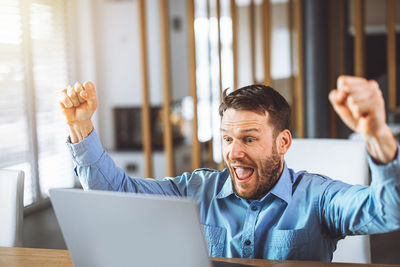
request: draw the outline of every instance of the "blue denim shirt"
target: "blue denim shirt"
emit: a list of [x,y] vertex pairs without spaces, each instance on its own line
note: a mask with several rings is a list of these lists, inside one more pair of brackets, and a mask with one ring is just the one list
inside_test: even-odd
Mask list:
[[351,185],[317,174],[313,174],[302,171],[296,173],[285,165],[283,173],[274,188],[260,200],[246,200],[239,197],[233,192],[230,174],[228,170],[219,171],[207,169],[199,169],[174,178],[166,178],[162,181],[152,179],[130,178],[122,169],[118,168],[110,157],[104,150],[94,130],[86,139],[76,144],[68,144],[76,164],[76,171],[84,189],[110,190],[191,197],[197,200],[200,208],[200,216],[204,229],[210,256],[217,257],[233,257],[296,260],[307,260],[330,261],[338,240],[348,235],[371,234],[391,231],[400,228],[400,175],[399,156],[392,162],[384,166],[377,165],[369,158],[369,163],[372,173],[372,182],[370,186]]

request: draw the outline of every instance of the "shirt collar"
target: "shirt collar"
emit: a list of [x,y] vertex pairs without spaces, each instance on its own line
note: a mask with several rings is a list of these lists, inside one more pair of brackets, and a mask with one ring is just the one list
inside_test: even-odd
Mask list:
[[[270,193],[283,200],[288,203],[291,201],[292,197],[292,181],[289,170],[288,169],[286,165],[286,163],[284,163],[284,169],[277,183],[267,195]],[[233,194],[234,194],[232,183],[231,176],[228,170],[224,170],[228,173],[228,177],[225,182],[221,190],[217,195],[216,198],[219,199],[225,198]],[[261,201],[265,199],[266,197],[265,195],[261,200]]]
[[219,199],[225,198],[231,195],[232,194],[234,194],[231,177],[230,173],[228,169],[223,170],[228,174],[228,176],[223,186],[220,191],[217,195],[216,198]]
[[288,203],[291,201],[292,197],[292,185],[293,185],[291,177],[289,170],[286,165],[286,163],[284,163],[284,169],[281,175],[281,176],[276,184],[269,193],[274,194],[274,195]]

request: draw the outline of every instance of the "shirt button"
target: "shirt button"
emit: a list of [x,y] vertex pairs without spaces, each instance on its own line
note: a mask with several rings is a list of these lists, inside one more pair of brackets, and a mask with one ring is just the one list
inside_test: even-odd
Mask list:
[[258,207],[257,209],[257,206],[253,206],[250,208],[254,211],[257,211]]
[[251,241],[250,240],[246,240],[245,243],[245,245],[249,246],[250,244],[251,246]]

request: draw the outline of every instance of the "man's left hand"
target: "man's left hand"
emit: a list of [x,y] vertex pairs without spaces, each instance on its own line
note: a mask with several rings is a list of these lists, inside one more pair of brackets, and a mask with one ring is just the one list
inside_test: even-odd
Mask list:
[[386,164],[393,160],[397,153],[397,143],[391,131],[386,123],[385,105],[382,93],[377,82],[373,80],[368,80],[359,77],[345,76],[340,76],[337,81],[337,89],[332,90],[329,95],[329,99],[334,109],[339,116],[348,127],[363,137],[366,142],[369,154],[377,163]]

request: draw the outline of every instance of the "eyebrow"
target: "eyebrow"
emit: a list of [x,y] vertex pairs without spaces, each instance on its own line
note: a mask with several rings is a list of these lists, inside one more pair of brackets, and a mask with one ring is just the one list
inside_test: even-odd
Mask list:
[[[246,129],[240,130],[240,133],[253,132],[260,132],[260,129],[258,128],[248,128],[250,129]],[[223,132],[227,132],[227,131],[226,129],[220,128],[220,131]]]

